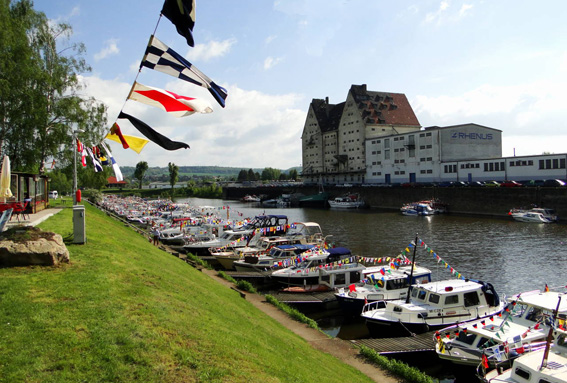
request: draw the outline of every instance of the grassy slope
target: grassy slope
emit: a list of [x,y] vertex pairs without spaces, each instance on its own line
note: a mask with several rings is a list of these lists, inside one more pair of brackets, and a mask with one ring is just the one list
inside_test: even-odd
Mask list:
[[[145,239],[94,208],[86,206],[87,245],[66,244],[72,256],[70,264],[55,268],[44,267],[0,269],[0,382],[100,382],[105,381],[180,382],[366,382],[368,378],[329,355],[314,350],[302,339],[259,311],[235,292],[217,283],[185,263],[155,248]],[[68,238],[72,233],[72,210],[66,209],[40,225],[42,229],[57,232]]]

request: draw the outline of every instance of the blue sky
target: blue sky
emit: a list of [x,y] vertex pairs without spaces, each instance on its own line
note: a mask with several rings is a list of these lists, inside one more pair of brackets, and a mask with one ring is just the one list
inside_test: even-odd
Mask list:
[[[484,1],[426,0],[419,1],[347,0],[196,0],[195,48],[189,47],[167,18],[161,17],[155,36],[229,91],[225,109],[221,108],[205,89],[146,68],[138,74],[138,68],[148,41],[156,26],[163,1],[157,0],[35,0],[35,8],[54,21],[68,23],[74,28],[71,40],[85,43],[92,72],[84,74],[85,92],[108,105],[109,129],[121,109],[142,120],[169,138],[189,144],[192,149],[167,151],[151,142],[138,154],[113,142],[109,144],[119,164],[133,166],[140,161],[147,161],[150,166],[166,166],[170,161],[179,166],[208,165],[254,168],[272,167],[282,169],[301,165],[301,134],[311,99],[329,97],[331,104],[344,101],[351,84],[367,84],[369,90],[406,94],[422,126],[444,126],[471,122],[503,130],[503,156],[567,152],[565,93],[567,86],[567,2],[563,0],[538,2],[519,0]],[[156,108],[125,100],[137,75],[138,82],[188,96],[206,99],[213,105],[214,113],[175,118]],[[142,135],[125,122],[121,126],[125,134]]]

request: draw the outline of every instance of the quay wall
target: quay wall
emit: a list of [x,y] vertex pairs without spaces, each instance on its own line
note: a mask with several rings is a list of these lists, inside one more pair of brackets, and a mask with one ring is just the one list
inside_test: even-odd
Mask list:
[[[449,205],[449,214],[473,215],[506,216],[510,209],[516,207],[526,207],[534,204],[541,207],[555,209],[562,221],[567,221],[567,187],[552,188],[540,187],[526,187],[510,188],[488,187],[473,188],[461,187],[452,188],[436,187],[421,187],[417,188],[391,187],[326,187],[325,191],[329,193],[331,198],[348,193],[359,193],[371,208],[390,210],[399,210],[403,204],[424,199],[436,198]],[[267,198],[276,198],[283,193],[301,193],[305,195],[318,193],[318,187],[296,187],[292,189],[279,187],[225,187],[223,191],[223,199],[236,200],[248,194],[255,195],[263,195]]]

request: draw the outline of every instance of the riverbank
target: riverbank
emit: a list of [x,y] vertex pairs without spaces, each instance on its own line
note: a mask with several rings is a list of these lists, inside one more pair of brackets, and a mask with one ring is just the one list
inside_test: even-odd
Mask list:
[[72,209],[66,209],[38,225],[41,229],[61,233],[71,254],[71,263],[57,268],[26,268],[0,269],[0,382],[34,381],[57,382],[75,381],[214,382],[308,382],[322,380],[328,382],[398,381],[358,358],[354,350],[290,319],[257,296],[248,296],[244,299],[224,282],[206,272],[200,272],[149,243],[147,239],[93,207],[86,206],[87,244],[72,245]]

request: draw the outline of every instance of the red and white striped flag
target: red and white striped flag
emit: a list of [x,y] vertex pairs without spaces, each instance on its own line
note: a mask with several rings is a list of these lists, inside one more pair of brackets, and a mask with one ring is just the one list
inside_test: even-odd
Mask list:
[[184,96],[165,90],[144,85],[134,81],[133,86],[128,98],[145,104],[157,107],[177,117],[181,117],[188,116],[194,113],[209,113],[213,112],[211,104],[206,101],[190,97]]

